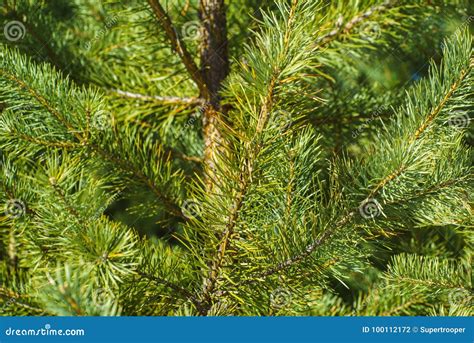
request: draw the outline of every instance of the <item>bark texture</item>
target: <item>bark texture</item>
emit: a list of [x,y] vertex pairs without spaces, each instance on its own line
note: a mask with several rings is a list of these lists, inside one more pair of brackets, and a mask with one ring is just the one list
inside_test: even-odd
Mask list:
[[219,92],[222,86],[222,83],[229,73],[229,63],[226,10],[224,0],[200,0],[200,14],[202,26],[201,53],[201,73],[205,83],[209,92],[208,105],[203,108],[204,119],[203,126],[205,141],[205,146],[204,159],[206,171],[206,181],[209,190],[211,190],[213,181],[215,166],[214,164],[215,156],[218,152],[221,136],[217,128],[218,115],[222,112],[220,101]]

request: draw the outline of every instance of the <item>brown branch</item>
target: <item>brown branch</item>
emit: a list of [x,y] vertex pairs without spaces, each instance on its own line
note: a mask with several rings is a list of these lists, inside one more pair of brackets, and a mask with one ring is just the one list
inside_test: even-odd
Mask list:
[[193,58],[187,49],[183,41],[179,36],[169,16],[158,0],[147,0],[152,9],[161,27],[165,30],[166,34],[172,45],[173,49],[177,52],[181,59],[192,80],[195,82],[199,89],[202,97],[207,99],[210,98],[210,93],[207,85],[199,69],[195,63]]
[[169,148],[169,152],[175,157],[185,161],[193,162],[199,164],[200,164],[203,162],[203,158],[197,156],[193,156],[187,155],[175,149]]
[[218,147],[222,138],[217,127],[218,117],[221,111],[219,93],[223,81],[227,76],[230,70],[229,63],[225,5],[223,0],[200,0],[200,15],[202,24],[201,65],[199,69],[176,30],[169,16],[157,0],[147,0],[160,24],[163,28],[174,49],[181,58],[188,72],[200,90],[200,97],[204,99],[206,103],[203,107],[204,160],[205,182],[208,191],[211,191],[215,177],[215,157],[218,152]]
[[201,59],[201,73],[209,89],[208,106],[203,107],[203,133],[205,146],[204,151],[205,182],[208,193],[212,191],[213,181],[216,178],[215,173],[215,161],[221,144],[222,138],[218,128],[219,114],[220,116],[222,111],[219,94],[223,82],[230,72],[227,31],[227,25],[226,8],[224,0],[200,0],[200,19],[202,24],[201,47],[200,55]]
[[214,108],[219,109],[219,92],[223,81],[230,72],[227,32],[227,26],[226,9],[224,0],[200,0],[200,17],[202,24],[201,61],[201,72],[204,81],[207,85],[210,93],[208,100]]
[[110,92],[126,98],[136,99],[146,101],[160,102],[160,103],[172,105],[192,105],[203,106],[206,104],[206,100],[204,99],[193,97],[187,97],[181,98],[183,97],[167,96],[154,96],[131,92],[118,89],[109,89],[108,91]]
[[[217,256],[212,262],[208,277],[204,282],[204,290],[202,296],[202,301],[205,305],[204,310],[201,314],[206,315],[212,305],[211,300],[218,278],[219,271],[223,265],[226,251],[233,235],[244,199],[251,182],[255,159],[263,148],[263,145],[258,145],[257,148],[252,149],[249,143],[245,143],[249,156],[241,166],[239,177],[239,189],[233,202],[232,209],[219,245],[217,249]],[[256,133],[257,136],[262,132],[267,122],[273,104],[273,100],[277,79],[279,73],[273,76],[268,89],[268,93],[261,107]]]
[[383,187],[400,176],[406,169],[406,165],[402,163],[397,169],[380,181],[367,197],[366,199],[370,199],[374,197]]

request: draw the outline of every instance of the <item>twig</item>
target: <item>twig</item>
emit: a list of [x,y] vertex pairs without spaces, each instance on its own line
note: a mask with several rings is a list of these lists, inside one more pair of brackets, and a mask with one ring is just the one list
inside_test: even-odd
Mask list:
[[186,46],[182,40],[178,35],[176,30],[170,18],[158,0],[147,0],[152,9],[159,23],[165,31],[167,36],[171,43],[174,50],[177,52],[185,66],[192,80],[195,82],[199,89],[202,97],[206,98],[210,98],[210,93],[202,75],[193,58],[187,49]]
[[145,101],[153,101],[160,102],[165,104],[190,105],[196,105],[205,106],[206,100],[201,98],[193,97],[187,97],[181,98],[183,97],[169,96],[155,96],[136,93],[125,91],[118,89],[108,89],[108,91],[127,98],[137,99]]

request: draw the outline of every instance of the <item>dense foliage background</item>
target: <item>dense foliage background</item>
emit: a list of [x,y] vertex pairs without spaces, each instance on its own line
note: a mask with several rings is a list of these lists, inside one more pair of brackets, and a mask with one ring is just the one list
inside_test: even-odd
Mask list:
[[0,314],[10,315],[473,315],[473,284],[472,148],[473,71],[472,42],[473,4],[469,1],[392,1],[238,0],[128,0],[0,0],[0,147],[1,151],[0,200],[4,210],[0,219]]

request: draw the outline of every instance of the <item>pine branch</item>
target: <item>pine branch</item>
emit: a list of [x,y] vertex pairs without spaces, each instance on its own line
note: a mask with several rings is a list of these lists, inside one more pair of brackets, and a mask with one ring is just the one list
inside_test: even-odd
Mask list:
[[[357,206],[345,214],[343,218],[326,230],[317,240],[306,246],[304,251],[270,269],[255,274],[252,280],[261,280],[287,269],[305,260],[319,247],[323,244],[336,232],[351,222],[359,211],[360,207]],[[431,112],[424,115],[425,119],[412,135],[406,148],[407,152],[413,149],[413,144],[429,126],[447,103],[449,99],[453,96],[472,69],[473,66],[472,57],[467,62],[467,67],[462,69],[459,75],[449,87],[447,92],[439,101]],[[408,166],[402,163],[397,169],[391,172],[376,185],[370,192],[365,200],[373,198],[378,194],[391,182],[398,178],[407,168]],[[432,73],[432,78],[440,77],[439,74]],[[460,41],[452,40],[459,44]],[[245,282],[242,284],[247,284],[250,282]],[[443,67],[448,69],[448,66]]]
[[89,143],[87,146],[100,155],[104,159],[114,163],[114,165],[119,167],[123,170],[128,172],[135,176],[135,178],[148,187],[156,196],[165,205],[169,212],[181,218],[186,219],[181,210],[172,200],[163,194],[163,193],[155,182],[144,174],[140,169],[134,168],[132,164],[113,153],[102,148],[96,145]]
[[423,123],[417,130],[414,135],[410,140],[410,143],[412,143],[416,140],[422,135],[444,107],[459,87],[465,78],[474,66],[474,58],[471,58],[468,68],[462,70],[460,75],[456,82],[450,87],[449,91],[445,94],[443,98],[436,108],[428,115],[426,119]]
[[[241,180],[238,191],[232,206],[232,212],[230,213],[226,228],[221,239],[221,243],[218,248],[218,253],[217,258],[212,264],[210,275],[205,284],[207,285],[205,292],[204,298],[207,298],[211,295],[205,295],[212,293],[217,279],[217,274],[222,265],[224,259],[224,255],[231,238],[234,232],[235,227],[237,223],[239,212],[241,208],[246,194],[251,183],[252,172],[254,168],[253,165],[255,162],[256,158],[264,147],[263,145],[259,145],[256,149],[251,149],[249,145],[248,150],[252,152],[246,164],[242,164],[240,174],[238,179]],[[279,76],[279,72],[276,72],[270,82],[267,95],[264,100],[260,112],[255,135],[258,137],[264,129],[268,121],[268,116],[272,107],[276,83]],[[289,15],[291,20],[295,9],[292,6],[292,14]],[[294,6],[297,1],[294,1]]]
[[[86,245],[85,249],[91,249],[90,242],[92,237],[86,233],[90,228],[90,226],[98,226],[100,220],[96,222],[92,223],[85,220],[79,210],[75,208],[70,199],[63,188],[58,184],[58,180],[54,177],[50,177],[48,181],[55,194],[66,209],[70,216],[80,226],[82,231],[80,235],[81,239],[83,239],[83,245]],[[198,307],[200,306],[199,302],[194,298],[192,294],[181,287],[173,283],[152,275],[135,270],[137,274],[153,281],[164,285],[180,294],[192,302]],[[80,315],[87,313],[87,310],[82,309],[76,299],[60,287],[58,288],[65,300],[75,312],[75,314]],[[30,218],[38,224],[42,222],[45,218],[32,213],[26,213]],[[110,250],[107,258],[112,258],[113,254]],[[57,285],[55,281],[49,278],[51,284]],[[120,239],[116,236],[114,243]],[[116,256],[123,256],[123,253],[120,253]],[[112,248],[110,245],[108,249]]]
[[[170,213],[179,217],[184,218],[181,209],[170,199],[163,193],[153,180],[146,176],[143,172],[115,153],[106,150],[89,140],[89,133],[87,129],[81,134],[82,129],[77,129],[71,124],[66,115],[58,110],[42,95],[18,77],[3,67],[0,67],[0,75],[14,83],[21,89],[25,90],[44,108],[60,122],[63,127],[67,129],[68,134],[74,136],[74,142],[51,142],[46,144],[51,145],[62,146],[66,148],[81,146],[96,153],[104,159],[109,161],[123,170],[134,175],[139,181],[150,189],[163,203]],[[32,138],[26,140],[32,142],[43,143],[44,146],[44,140]]]
[[[402,199],[395,200],[391,202],[386,202],[385,205],[393,205],[407,202],[411,200],[424,198],[429,195],[435,194],[443,191],[444,190],[448,190],[455,186],[455,185],[462,184],[469,181],[469,177],[464,178],[458,178],[450,179],[437,185],[432,186],[425,190],[420,191],[409,197]],[[474,176],[474,175],[471,175],[471,179]]]
[[[0,293],[6,292],[4,294],[6,295],[9,300],[6,302],[9,302],[17,306],[19,306],[25,309],[30,311],[36,315],[52,315],[50,314],[44,310],[37,307],[31,305],[21,300],[23,297],[19,294],[11,291],[2,287],[0,287]],[[3,309],[1,308],[0,308],[1,311]],[[28,314],[31,315],[31,313]]]
[[204,98],[209,105],[204,106],[203,131],[205,141],[204,156],[205,173],[209,191],[211,191],[215,170],[215,157],[221,137],[217,127],[217,117],[221,112],[219,94],[222,82],[226,77],[229,71],[229,63],[227,42],[226,19],[225,6],[223,0],[200,0],[201,18],[204,25],[201,54],[201,71],[195,64],[183,41],[179,36],[169,16],[157,0],[148,0],[150,5],[172,44],[173,48],[178,52],[190,75],[200,90],[200,96]]
[[82,137],[78,134],[76,129],[66,120],[64,116],[55,109],[43,96],[33,89],[25,82],[13,74],[9,72],[6,68],[0,67],[0,75],[13,82],[17,84],[20,89],[26,89],[31,96],[35,99],[67,129],[70,134],[71,134],[80,142],[82,141]]
[[[158,0],[126,4],[118,0],[70,4],[59,10],[55,4],[16,0],[0,8],[0,18],[28,23],[23,37],[0,36],[0,198],[6,199],[4,215],[0,216],[0,300],[10,299],[2,313],[10,315],[203,315],[471,315],[473,234],[471,128],[474,87],[472,37],[467,30],[469,1],[432,1],[429,6],[418,0],[350,0],[343,2],[296,0],[229,1],[221,0],[183,0],[177,5]],[[448,38],[443,44],[443,59],[432,62],[427,77],[412,83],[404,98],[397,85],[419,63],[424,64],[443,36]],[[68,78],[43,62],[54,58],[62,65],[72,65]],[[347,298],[339,296],[338,283],[347,287]],[[373,70],[374,58],[388,68]],[[80,80],[81,88],[67,80]],[[337,144],[336,157],[329,156]]]
[[326,34],[316,39],[316,46],[323,47],[327,45],[340,36],[348,34],[358,25],[376,13],[384,12],[392,7],[396,4],[397,0],[385,0],[382,4],[370,7],[368,10],[355,16],[344,25],[343,24],[343,19],[341,16],[336,22],[333,30]]
[[[252,176],[257,158],[262,150],[266,148],[264,142],[261,142],[261,136],[269,120],[269,115],[272,110],[276,94],[276,89],[281,81],[281,71],[280,66],[276,66],[268,81],[268,84],[265,95],[259,104],[258,117],[255,129],[254,138],[260,143],[255,146],[250,142],[244,142],[245,150],[248,154],[244,163],[241,164],[238,179],[239,181],[235,196],[232,201],[231,209],[215,255],[210,265],[209,275],[204,282],[204,290],[200,296],[204,305],[204,310],[199,313],[202,315],[207,315],[212,305],[212,298],[215,292],[219,274],[224,262],[226,253],[233,237],[234,233],[241,211],[244,199],[252,182]],[[293,0],[288,15],[281,54],[282,59],[288,54],[290,40],[290,36],[292,32],[297,8],[299,4],[299,0]]]

